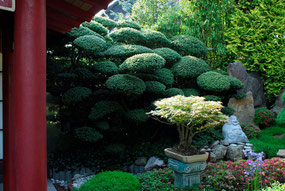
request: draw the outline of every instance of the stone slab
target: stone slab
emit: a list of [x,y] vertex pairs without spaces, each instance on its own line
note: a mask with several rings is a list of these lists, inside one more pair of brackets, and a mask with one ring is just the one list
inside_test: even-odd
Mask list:
[[47,191],[58,191],[56,189],[51,181],[51,180],[48,179],[47,182]]
[[285,158],[285,149],[279,149],[278,153],[277,151],[277,156],[280,157]]

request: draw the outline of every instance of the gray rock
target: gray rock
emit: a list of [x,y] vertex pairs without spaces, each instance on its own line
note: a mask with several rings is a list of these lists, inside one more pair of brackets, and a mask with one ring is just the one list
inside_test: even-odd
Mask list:
[[238,93],[246,93],[250,90],[253,94],[254,104],[255,107],[262,107],[266,106],[266,101],[264,93],[264,87],[263,82],[260,77],[259,74],[255,73],[252,73],[248,74],[245,67],[240,63],[239,62],[235,62],[228,65],[230,66],[227,67],[227,71],[229,75],[235,77],[244,83],[244,88],[238,91]]
[[223,140],[219,142],[221,143],[221,144],[225,146],[229,146],[229,142],[227,140]]
[[223,126],[222,131],[224,137],[227,142],[231,143],[248,142],[248,139],[244,132],[242,131],[241,127],[238,122],[236,116],[232,115],[230,118],[230,121]]
[[210,148],[212,148],[219,144],[221,142],[217,140],[218,141],[214,141],[210,146]]
[[79,174],[75,174],[72,179],[75,180],[73,179],[77,179],[82,177],[83,176]]
[[252,147],[246,146],[245,146],[244,145],[244,149],[250,149],[251,151]]
[[246,146],[248,146],[252,147],[254,145],[250,143],[246,143]]
[[224,158],[226,155],[227,151],[227,147],[222,145],[216,145],[216,146],[212,148],[212,152],[211,153],[215,154],[216,158],[216,160],[220,160],[224,159]]
[[281,92],[276,100],[274,105],[276,105],[270,110],[273,112],[277,115],[284,107],[285,109],[285,102],[282,101],[282,96],[285,91],[285,89],[283,89],[282,92]]
[[235,146],[231,145],[230,145],[227,150],[227,159],[232,161],[236,161],[241,160],[244,158],[244,154],[243,152],[244,146],[240,145]]
[[160,159],[155,157],[151,157],[148,161],[145,167],[144,167],[146,171],[151,170],[154,168],[158,167],[162,167],[164,165],[164,161]]
[[237,142],[238,145],[245,145],[245,143],[243,142]]
[[214,162],[213,163],[217,161],[216,156],[212,151],[210,154],[210,162]]
[[249,123],[250,124],[254,123],[254,119],[255,113],[253,97],[251,92],[247,92],[246,97],[241,99],[232,98],[229,100],[228,107],[230,107],[234,109],[235,111],[234,115],[236,116],[240,124],[245,124]]
[[139,157],[137,160],[136,158],[135,165],[141,166],[145,166],[147,162],[147,158],[145,157]]
[[277,156],[280,157],[285,158],[285,149],[279,149],[278,153],[277,151]]
[[206,152],[207,149],[204,148],[199,151]]
[[236,144],[229,144],[233,146],[239,146]]

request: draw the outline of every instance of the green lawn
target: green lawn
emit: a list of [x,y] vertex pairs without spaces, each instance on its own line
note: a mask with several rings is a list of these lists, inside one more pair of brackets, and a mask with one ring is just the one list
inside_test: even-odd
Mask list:
[[259,138],[251,139],[250,141],[254,146],[254,151],[257,152],[261,152],[263,151],[269,158],[274,157],[275,157],[279,149],[285,149],[285,136],[281,139],[276,138],[273,136],[278,135],[280,135],[285,134],[285,127],[277,126],[271,126],[273,127],[269,127],[261,131],[258,137]]

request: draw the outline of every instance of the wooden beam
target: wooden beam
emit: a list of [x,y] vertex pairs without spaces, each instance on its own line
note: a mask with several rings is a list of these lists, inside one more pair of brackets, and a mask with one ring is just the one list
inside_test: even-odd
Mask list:
[[76,27],[78,26],[83,22],[85,21],[82,19],[77,18],[75,19],[72,18],[55,9],[48,7],[47,8],[47,18],[50,18],[55,20],[61,23],[66,23],[64,24],[68,25],[72,27]]

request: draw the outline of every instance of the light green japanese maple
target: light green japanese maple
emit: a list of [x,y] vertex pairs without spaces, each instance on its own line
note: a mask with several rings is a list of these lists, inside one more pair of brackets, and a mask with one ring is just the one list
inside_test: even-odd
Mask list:
[[[161,122],[169,124],[176,124],[179,135],[180,145],[179,143],[178,149],[183,149],[191,147],[193,137],[197,134],[205,131],[209,129],[223,124],[228,121],[228,117],[221,112],[221,110],[223,107],[221,102],[211,101],[205,101],[204,97],[193,96],[187,97],[179,95],[172,97],[163,99],[155,102],[156,109],[149,112],[148,114],[155,119]],[[166,122],[161,119],[166,119]]]

